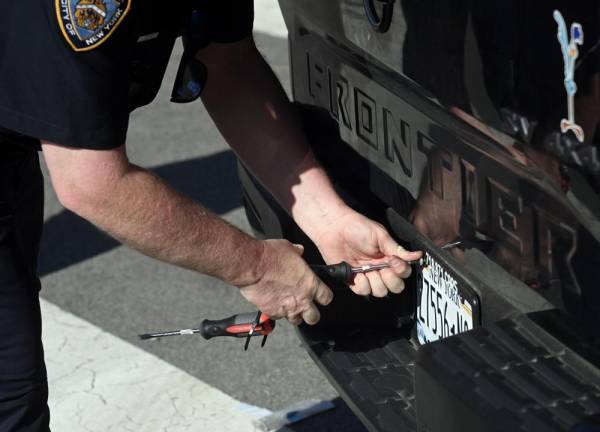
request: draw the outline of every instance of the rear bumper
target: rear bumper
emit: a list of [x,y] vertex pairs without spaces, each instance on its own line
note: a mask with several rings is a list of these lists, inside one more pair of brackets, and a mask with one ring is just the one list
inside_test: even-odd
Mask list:
[[416,356],[416,349],[402,333],[388,327],[365,327],[361,326],[332,328],[300,326],[298,330],[299,336],[310,355],[352,410],[370,431],[415,431],[417,425],[414,390],[414,363]]
[[577,336],[566,331],[561,335],[572,342],[572,347],[568,347],[539,326],[536,320],[552,327],[560,326],[562,317],[552,310],[508,319],[421,347],[415,346],[404,331],[380,327],[317,328],[301,327],[298,332],[307,350],[350,407],[370,431],[386,432],[399,431],[460,432],[477,431],[600,431],[598,416],[600,412],[600,372],[588,359],[599,360],[597,349],[576,340]]
[[[475,330],[422,346],[415,342],[413,323],[415,305],[413,284],[409,281],[404,294],[383,299],[365,299],[352,294],[347,288],[337,286],[334,302],[323,311],[321,323],[317,327],[301,326],[297,332],[308,352],[350,407],[369,430],[380,432],[414,431],[443,432],[494,431],[599,431],[597,416],[600,412],[600,350],[598,344],[587,341],[574,319],[553,309],[531,312],[536,309],[526,305],[518,308],[513,300],[505,298],[507,291],[488,281],[484,284],[465,279],[472,286],[477,287],[477,294],[482,299],[481,314],[485,318]],[[321,260],[315,248],[257,182],[241,167],[240,173],[248,215],[256,232],[267,237],[283,237],[306,246],[305,258],[313,264]],[[427,240],[422,238],[407,221],[390,210],[387,215],[388,228],[397,238],[417,247],[428,247]],[[458,277],[472,278],[472,272],[461,273],[461,268],[454,268]],[[453,268],[452,259],[444,263]]]

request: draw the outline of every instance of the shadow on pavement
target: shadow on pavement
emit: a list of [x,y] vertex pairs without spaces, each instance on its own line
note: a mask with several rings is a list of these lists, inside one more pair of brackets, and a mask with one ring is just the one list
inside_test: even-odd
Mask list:
[[[242,205],[240,185],[236,169],[236,159],[232,151],[223,151],[212,155],[157,167],[151,170],[176,189],[202,204],[215,213],[222,215]],[[119,246],[118,242],[100,231],[91,224],[68,210],[65,210],[45,221],[40,253],[39,272],[40,277],[101,254]]]
[[367,430],[342,399],[338,397],[332,400],[336,408],[311,417],[310,417],[295,424],[289,425],[279,430],[278,432],[337,432],[341,431],[348,432],[368,432]]

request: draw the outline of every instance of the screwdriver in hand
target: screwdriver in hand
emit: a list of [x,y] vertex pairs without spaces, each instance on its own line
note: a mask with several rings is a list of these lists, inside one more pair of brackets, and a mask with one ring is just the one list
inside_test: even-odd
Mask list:
[[311,270],[319,277],[327,277],[342,283],[351,283],[355,274],[360,273],[364,273],[378,270],[390,267],[389,263],[370,264],[356,267],[353,267],[346,262],[341,262],[337,264],[327,265],[310,265]]
[[[337,264],[327,265],[310,265],[311,270],[319,277],[328,277],[338,282],[347,284],[351,283],[355,275],[359,273],[365,273],[379,270],[391,267],[389,263],[370,264],[354,267],[346,262],[341,262]],[[407,264],[412,265],[423,265],[423,258],[410,261],[406,261]]]
[[[354,275],[358,273],[365,273],[391,267],[389,263],[370,264],[356,267],[353,267],[346,262],[341,262],[337,264],[327,265],[310,265],[310,267],[317,276],[322,277],[328,277],[338,282],[345,283],[347,284],[352,282]],[[440,246],[440,249],[445,250],[453,248],[460,245],[462,241],[453,241]],[[426,261],[422,256],[421,258],[409,261],[405,262],[412,266],[424,266]]]

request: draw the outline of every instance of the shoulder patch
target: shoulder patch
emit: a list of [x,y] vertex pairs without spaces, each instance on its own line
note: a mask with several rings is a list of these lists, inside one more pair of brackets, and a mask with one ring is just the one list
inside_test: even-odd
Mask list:
[[56,14],[61,31],[66,40],[75,51],[87,51],[95,48],[107,40],[129,12],[130,6],[130,0],[55,0]]

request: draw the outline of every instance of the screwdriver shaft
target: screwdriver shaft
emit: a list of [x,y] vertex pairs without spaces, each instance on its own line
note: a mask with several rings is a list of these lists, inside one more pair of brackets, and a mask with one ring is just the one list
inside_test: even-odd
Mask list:
[[461,241],[455,241],[453,242],[447,243],[440,247],[440,248],[444,250],[453,248],[458,246],[463,242]]
[[351,271],[353,272],[351,273],[363,273],[373,271],[391,267],[389,263],[381,263],[379,264],[373,264],[365,265],[358,267],[352,267]]
[[182,330],[169,331],[163,332],[151,333],[140,335],[140,339],[148,339],[164,337],[172,336],[187,335],[195,334],[200,332],[200,329],[180,329]]

